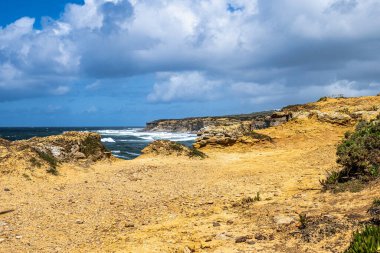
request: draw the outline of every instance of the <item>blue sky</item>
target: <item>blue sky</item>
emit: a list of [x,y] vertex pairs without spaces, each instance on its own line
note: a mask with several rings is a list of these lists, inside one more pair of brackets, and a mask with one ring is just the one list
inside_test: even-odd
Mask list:
[[162,1],[134,0],[88,0],[84,1],[44,0],[27,0],[0,1],[0,126],[140,126],[153,119],[242,113],[279,108],[285,105],[312,101],[326,95],[343,94],[347,96],[374,95],[380,92],[380,19],[380,5],[377,0],[318,0],[314,1],[296,0],[208,0],[200,1],[182,0]]

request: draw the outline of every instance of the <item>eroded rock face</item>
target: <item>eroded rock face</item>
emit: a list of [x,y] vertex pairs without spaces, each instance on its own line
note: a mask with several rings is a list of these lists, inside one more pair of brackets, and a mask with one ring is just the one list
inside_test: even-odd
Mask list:
[[158,132],[156,131],[173,132],[185,132],[196,133],[204,128],[213,127],[230,126],[242,123],[250,122],[257,122],[259,126],[261,121],[264,125],[267,119],[272,115],[273,111],[268,112],[264,112],[249,114],[235,115],[220,117],[202,117],[192,118],[178,119],[158,120],[151,122],[147,123],[145,131],[151,131]]
[[111,157],[111,154],[106,149],[101,142],[101,138],[99,134],[86,132],[67,132],[61,135],[45,137],[37,137],[27,140],[15,141],[11,142],[6,140],[0,139],[0,172],[5,173],[12,172],[16,169],[32,170],[40,168],[46,168],[59,166],[60,163],[88,164],[103,159]]
[[204,153],[197,150],[193,148],[190,148],[182,144],[171,141],[165,140],[156,140],[150,144],[142,150],[142,153],[146,155],[159,155],[168,156],[172,155],[177,156],[184,156],[192,158],[200,158],[202,159],[207,157]]

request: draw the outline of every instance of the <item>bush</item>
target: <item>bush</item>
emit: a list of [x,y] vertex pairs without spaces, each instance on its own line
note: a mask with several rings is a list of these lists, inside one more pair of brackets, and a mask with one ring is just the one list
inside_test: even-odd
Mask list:
[[380,252],[380,227],[378,226],[366,226],[362,232],[358,232],[354,233],[353,239],[349,247],[345,252],[346,253],[376,253]]
[[343,166],[342,171],[334,172],[330,172],[327,176],[326,180],[322,180],[321,183],[325,189],[332,185],[349,182],[349,181],[356,180],[360,182],[366,182],[378,178],[380,173],[380,121],[378,115],[377,119],[370,122],[363,121],[358,123],[354,133],[346,133],[344,139],[337,148],[337,163]]
[[319,98],[317,102],[321,102],[329,100],[328,99],[328,97],[326,96]]
[[338,157],[337,162],[343,166],[339,180],[344,182],[344,175],[347,178],[360,178],[364,177],[368,179],[379,176],[380,158],[380,122],[377,120],[369,122],[363,122],[359,123],[354,133],[348,135],[346,139],[337,147],[337,155]]

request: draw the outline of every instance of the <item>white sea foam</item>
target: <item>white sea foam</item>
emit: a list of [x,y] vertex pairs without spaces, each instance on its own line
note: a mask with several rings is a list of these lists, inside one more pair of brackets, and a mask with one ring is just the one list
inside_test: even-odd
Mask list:
[[[141,128],[132,128],[134,129],[114,130],[98,130],[97,132],[104,136],[132,136],[144,141],[150,142],[156,140],[161,140],[182,141],[192,141],[196,139],[196,134],[184,133],[180,133],[158,132],[143,132]],[[125,142],[133,141],[137,141],[135,140],[120,140],[123,141],[127,141]],[[103,139],[107,139],[109,138],[105,138]]]
[[140,156],[140,154],[126,151],[124,152],[126,153],[133,156]]
[[111,138],[101,138],[101,142],[104,142],[115,143],[115,140]]
[[110,152],[117,154],[121,153],[121,151],[119,150],[114,150]]

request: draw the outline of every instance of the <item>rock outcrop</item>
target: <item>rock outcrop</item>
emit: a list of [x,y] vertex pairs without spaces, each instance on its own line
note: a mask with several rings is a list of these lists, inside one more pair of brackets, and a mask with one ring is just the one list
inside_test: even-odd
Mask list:
[[153,142],[146,147],[142,150],[142,153],[146,155],[155,155],[172,156],[170,155],[177,156],[184,156],[192,158],[200,158],[202,159],[207,157],[204,153],[193,148],[188,147],[182,144],[166,140],[158,140]]
[[150,131],[157,132],[161,131],[166,132],[183,132],[196,133],[201,130],[208,127],[213,127],[228,126],[250,122],[248,123],[256,122],[258,127],[261,126],[273,124],[269,121],[275,121],[275,119],[270,120],[270,117],[273,113],[273,111],[266,112],[262,112],[249,114],[234,115],[217,117],[199,117],[179,119],[165,119],[153,121],[146,124],[145,131]]
[[103,145],[99,134],[86,132],[67,132],[61,135],[45,137],[36,137],[28,140],[14,141],[13,142],[2,139],[0,139],[0,173],[11,173],[17,170],[21,171],[24,170],[33,171],[36,169],[43,168],[47,170],[54,169],[62,163],[71,163],[81,165],[87,165],[99,160],[112,157]]
[[238,122],[230,121],[226,124],[222,125],[214,125],[208,126],[197,132],[198,137],[193,147],[200,148],[208,146],[219,147],[231,146],[238,143],[245,144],[255,144],[259,142],[266,142],[273,140],[269,137],[255,132],[255,130],[265,129],[271,127],[275,127],[285,123],[291,120],[306,120],[315,119],[321,122],[337,125],[346,126],[352,126],[362,120],[370,120],[376,117],[380,112],[380,104],[377,97],[372,97],[369,104],[368,100],[362,101],[357,99],[352,100],[344,98],[325,98],[317,102],[300,105],[294,105],[285,107],[281,110],[250,121],[242,121]]

